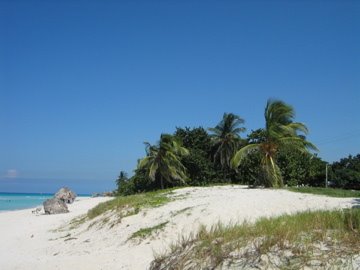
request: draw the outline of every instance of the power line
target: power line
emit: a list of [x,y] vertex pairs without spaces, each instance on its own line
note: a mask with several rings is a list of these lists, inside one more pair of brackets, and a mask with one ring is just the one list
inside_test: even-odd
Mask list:
[[360,131],[356,131],[349,133],[338,136],[337,137],[329,138],[325,140],[321,141],[315,144],[318,145],[322,145],[331,143],[339,141],[349,140],[350,139],[354,139],[358,137],[356,136],[360,136]]

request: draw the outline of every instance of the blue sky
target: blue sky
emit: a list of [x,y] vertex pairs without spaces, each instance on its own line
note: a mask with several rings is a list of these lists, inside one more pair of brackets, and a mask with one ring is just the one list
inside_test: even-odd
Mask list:
[[52,192],[64,185],[68,185],[80,193],[108,190],[115,188],[114,181],[121,169],[131,173],[140,157],[144,156],[144,141],[155,143],[162,132],[173,132],[176,126],[215,126],[225,112],[232,112],[244,117],[248,131],[264,126],[263,113],[266,101],[269,97],[281,99],[295,107],[297,114],[296,120],[306,123],[310,130],[309,139],[320,147],[320,155],[324,160],[333,161],[350,154],[360,153],[360,1],[354,1],[15,1],[0,1],[0,191],[39,192]]

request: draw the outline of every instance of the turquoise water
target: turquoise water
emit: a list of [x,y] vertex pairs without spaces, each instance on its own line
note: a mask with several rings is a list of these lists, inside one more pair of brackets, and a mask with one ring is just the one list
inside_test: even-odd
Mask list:
[[53,196],[53,194],[47,194],[25,193],[0,193],[0,211],[16,210],[30,208],[42,205],[43,201]]
[[[43,202],[47,199],[51,198],[55,194],[45,193],[41,194],[37,193],[1,193],[0,191],[0,211],[18,210],[23,209],[31,208],[42,205]],[[87,195],[78,195],[81,196],[89,196]]]

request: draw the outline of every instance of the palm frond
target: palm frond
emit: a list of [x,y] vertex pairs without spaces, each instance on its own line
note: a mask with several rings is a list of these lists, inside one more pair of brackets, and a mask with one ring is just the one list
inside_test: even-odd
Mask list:
[[307,135],[309,131],[308,129],[304,123],[297,122],[293,122],[287,125],[287,126],[296,131],[296,132],[300,131],[306,135],[306,133]]
[[299,151],[308,153],[310,151],[308,150],[315,151],[319,151],[317,147],[315,145],[308,141],[302,138],[297,136],[292,136],[294,137],[284,137],[279,140],[279,142],[280,146],[285,147]]
[[269,99],[266,106],[265,110],[266,130],[275,129],[280,125],[286,125],[292,122],[293,119],[295,115],[293,107],[279,100],[273,100]]
[[146,167],[147,167],[147,165],[151,162],[149,161],[153,158],[149,157],[145,157],[139,161],[138,164],[138,169],[142,169]]
[[150,165],[149,170],[149,174],[150,180],[151,178],[154,182],[156,174],[156,173],[158,169],[159,165],[158,163],[154,162]]
[[237,168],[240,164],[245,156],[250,152],[259,149],[259,144],[250,144],[246,146],[245,146],[236,152],[231,161],[231,167],[233,168]]

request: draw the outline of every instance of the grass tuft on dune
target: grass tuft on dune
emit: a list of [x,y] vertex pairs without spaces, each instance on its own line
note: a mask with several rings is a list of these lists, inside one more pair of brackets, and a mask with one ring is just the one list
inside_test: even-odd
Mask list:
[[[285,251],[290,254],[286,261],[281,267],[302,267],[308,262],[315,259],[321,261],[331,260],[338,257],[348,258],[360,253],[360,209],[348,209],[346,210],[304,212],[292,215],[284,215],[273,218],[262,218],[254,223],[245,222],[241,224],[234,224],[226,225],[219,223],[206,230],[204,226],[194,235],[179,241],[171,246],[170,253],[156,256],[150,269],[160,269],[165,265],[171,265],[176,269],[190,264],[201,269],[216,267],[227,262],[241,261],[245,267],[247,262],[252,263],[263,255],[275,252],[279,258],[284,258]],[[319,245],[325,246],[326,251],[322,252],[317,249]]]
[[88,211],[87,216],[89,219],[93,219],[102,214],[108,211],[114,211],[119,212],[128,209],[132,209],[131,214],[135,214],[139,212],[140,209],[148,207],[150,208],[159,206],[164,204],[170,201],[170,199],[167,195],[172,191],[166,190],[162,190],[164,191],[159,191],[142,193],[134,195],[125,196],[121,196],[114,198],[115,199],[100,204],[94,208]]
[[133,215],[139,213],[141,209],[146,208],[152,208],[157,207],[163,205],[172,200],[169,196],[172,192],[173,189],[167,189],[158,191],[142,193],[126,196],[119,196],[113,199],[99,204],[95,207],[91,209],[84,215],[73,219],[69,224],[69,229],[74,229],[87,222],[93,220],[88,227],[89,229],[95,225],[99,224],[102,226],[107,224],[112,227],[121,222],[122,218]]

